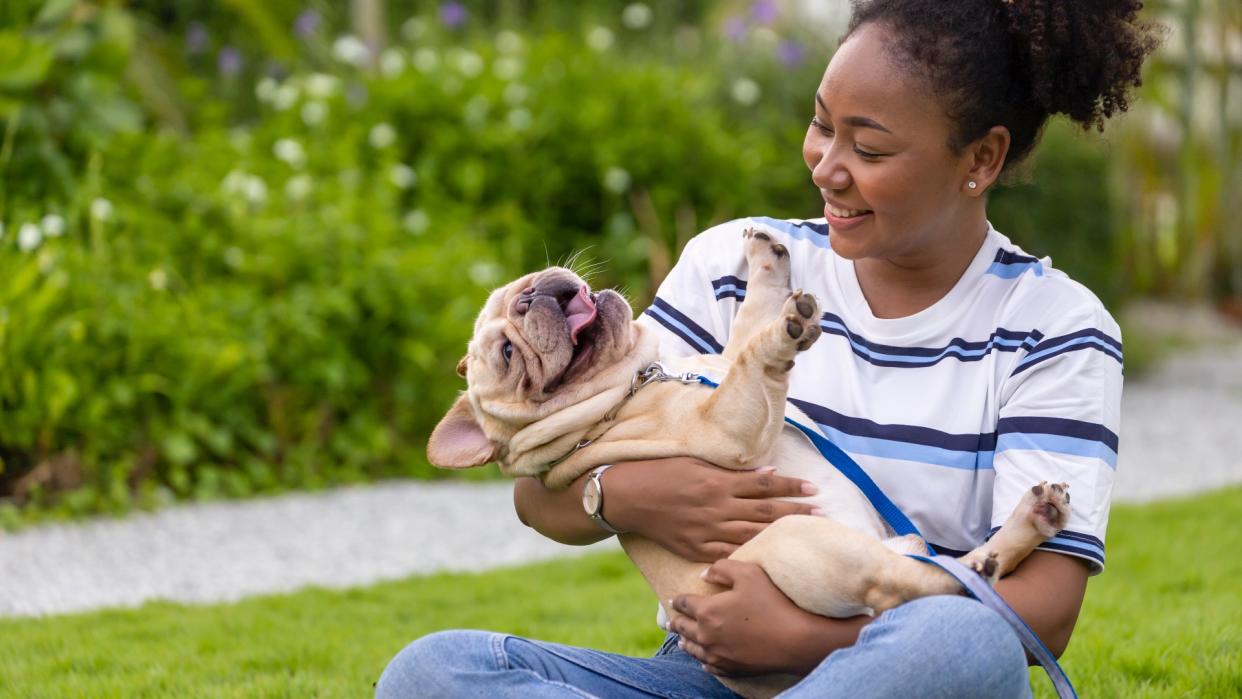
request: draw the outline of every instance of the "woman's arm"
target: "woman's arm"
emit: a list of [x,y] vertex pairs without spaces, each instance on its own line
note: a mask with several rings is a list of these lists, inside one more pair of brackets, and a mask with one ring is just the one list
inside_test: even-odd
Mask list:
[[1059,658],[1067,647],[1084,599],[1088,575],[1087,563],[1078,558],[1049,551],[1035,550],[1013,572],[997,583],[996,590],[1048,647]]
[[[722,469],[692,457],[617,463],[601,477],[604,493],[603,516],[614,528],[644,536],[687,560],[709,563],[727,556],[780,516],[791,514],[812,514],[812,505],[771,499],[812,494],[814,486],[799,479],[780,476],[769,470],[740,472]],[[515,508],[521,521],[551,539],[573,545],[590,544],[608,535],[585,514],[580,499],[587,478],[584,474],[563,491],[550,491],[534,478],[517,479],[514,492]]]

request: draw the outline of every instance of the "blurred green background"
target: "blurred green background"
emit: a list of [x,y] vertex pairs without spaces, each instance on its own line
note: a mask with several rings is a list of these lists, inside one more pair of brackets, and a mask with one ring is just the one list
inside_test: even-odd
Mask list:
[[[492,285],[574,253],[602,264],[593,283],[621,287],[642,308],[689,236],[737,216],[816,217],[822,207],[799,156],[813,91],[849,12],[845,2],[640,2],[217,0],[5,0],[0,15],[0,525],[32,511],[61,515],[401,476],[435,477],[422,455],[427,434],[461,385],[453,371],[480,303]],[[1148,2],[1150,14],[1173,30],[1149,69],[1136,106],[1099,135],[1054,122],[1033,162],[992,197],[992,221],[1031,253],[1047,255],[1117,309],[1132,299],[1155,296],[1209,302],[1242,317],[1242,95],[1242,3],[1232,0]]]

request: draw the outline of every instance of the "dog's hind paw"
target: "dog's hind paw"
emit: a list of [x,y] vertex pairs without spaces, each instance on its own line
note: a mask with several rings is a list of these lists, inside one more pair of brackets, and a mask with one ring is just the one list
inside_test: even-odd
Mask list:
[[746,229],[742,235],[746,239],[745,252],[748,265],[748,287],[760,284],[773,285],[788,291],[790,276],[790,257],[788,249],[783,245],[774,241],[772,235],[757,229]]
[[999,567],[998,556],[995,551],[990,551],[986,556],[977,558],[969,562],[969,567],[982,577],[990,585],[994,585],[998,579]]
[[797,351],[803,351],[809,348],[821,335],[819,304],[815,296],[799,291],[792,292],[786,301],[783,309],[782,316],[785,326],[785,331],[790,341],[794,343]]
[[1067,525],[1071,511],[1070,504],[1069,486],[1065,483],[1051,484],[1044,481],[1032,487],[1023,497],[1021,505],[1027,512],[1027,518],[1044,539],[1053,537]]

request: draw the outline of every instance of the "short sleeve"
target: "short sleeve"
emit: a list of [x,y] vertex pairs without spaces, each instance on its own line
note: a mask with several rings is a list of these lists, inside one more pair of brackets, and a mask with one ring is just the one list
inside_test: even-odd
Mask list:
[[733,221],[709,229],[687,243],[676,264],[661,284],[651,304],[637,320],[656,332],[660,342],[660,356],[668,358],[688,356],[696,354],[721,354],[727,341],[736,304],[744,295],[745,283],[737,278],[745,266],[741,245],[743,221]]
[[1041,481],[1068,483],[1072,513],[1065,529],[1038,548],[1085,558],[1094,576],[1104,569],[1104,542],[1118,452],[1123,358],[1119,327],[1094,296],[1081,300],[1079,309],[1065,309],[1041,331],[1042,336],[1032,349],[1019,360],[1002,387],[993,464],[995,471],[991,524],[993,533],[1003,524],[1026,491]]

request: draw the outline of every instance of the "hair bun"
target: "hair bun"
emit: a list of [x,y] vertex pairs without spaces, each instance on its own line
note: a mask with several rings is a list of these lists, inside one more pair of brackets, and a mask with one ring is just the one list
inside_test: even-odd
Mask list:
[[1106,118],[1129,107],[1129,89],[1140,85],[1143,60],[1160,45],[1163,35],[1161,28],[1139,17],[1144,4],[1137,0],[1002,0],[1008,15],[1009,31],[1015,52],[1016,69],[1028,75],[1031,101],[1050,114],[1064,114],[1087,129],[1094,125],[1101,129]]

